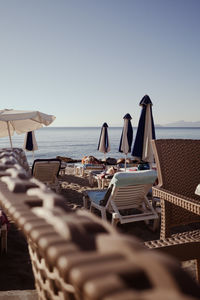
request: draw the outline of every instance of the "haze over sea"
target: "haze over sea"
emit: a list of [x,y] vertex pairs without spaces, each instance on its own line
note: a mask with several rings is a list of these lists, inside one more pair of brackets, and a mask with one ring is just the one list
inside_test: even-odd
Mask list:
[[[45,127],[35,131],[36,140],[38,145],[38,150],[34,154],[35,159],[38,158],[54,158],[59,155],[69,157],[75,159],[80,159],[86,155],[92,155],[98,158],[103,158],[104,154],[97,151],[97,149],[101,128],[99,127]],[[156,139],[165,138],[197,139],[200,139],[200,127],[177,128],[173,127],[156,127]],[[114,157],[116,158],[123,157],[123,154],[118,152],[119,144],[122,131],[122,127],[109,127],[108,129],[111,151],[105,155],[108,157]],[[15,134],[12,138],[13,143],[13,147],[23,147],[25,134],[19,135]],[[10,147],[9,138],[5,137],[6,138],[0,138],[0,148],[6,147]],[[31,164],[32,160],[32,152],[26,152],[28,160]],[[137,128],[133,128],[133,144],[137,132]],[[131,153],[127,156],[131,157]]]

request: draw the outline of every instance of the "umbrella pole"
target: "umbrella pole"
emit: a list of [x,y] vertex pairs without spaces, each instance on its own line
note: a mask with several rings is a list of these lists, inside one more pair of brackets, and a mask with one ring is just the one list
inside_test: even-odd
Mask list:
[[127,154],[125,154],[125,173],[126,171],[126,162]]
[[11,137],[10,129],[8,121],[7,122],[7,127],[10,141],[11,149],[13,149],[13,147]]

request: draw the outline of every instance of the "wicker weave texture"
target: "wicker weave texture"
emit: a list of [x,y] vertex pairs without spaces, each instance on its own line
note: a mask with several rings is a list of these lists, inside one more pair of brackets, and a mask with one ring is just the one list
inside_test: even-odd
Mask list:
[[170,235],[170,229],[175,226],[197,222],[200,222],[200,198],[195,192],[196,187],[199,183],[200,177],[200,168],[198,167],[200,164],[200,140],[170,139],[162,139],[158,140],[154,140],[152,144],[153,146],[158,172],[158,176],[159,186],[153,188],[153,195],[162,199],[168,203],[163,203],[161,230],[161,237],[166,237]]
[[172,299],[183,300],[198,299],[200,292],[199,286],[185,273],[179,267],[175,261],[165,256],[146,249],[134,238],[122,235],[116,232],[112,226],[88,212],[81,210],[75,212],[68,208],[64,198],[48,190],[46,186],[22,172],[8,172],[11,168],[16,168],[16,163],[11,164],[12,159],[7,157],[8,167],[1,172],[0,183],[0,204],[10,217],[23,232],[28,241],[37,291],[40,300],[90,300],[145,299]]
[[153,187],[153,195],[161,199],[161,223],[160,240],[145,243],[146,246],[152,249],[159,249],[172,255],[181,260],[186,260],[195,259],[196,263],[197,279],[200,283],[200,230],[181,233],[178,232],[171,237],[173,227],[182,226],[187,230],[186,225],[200,222],[200,197],[194,194],[196,187],[199,183],[200,177],[200,170],[199,166],[200,162],[200,140],[170,139],[152,141],[158,172],[158,186]]
[[159,170],[159,181],[162,185],[163,189],[168,190],[175,193],[183,195],[190,198],[191,197],[194,199],[199,200],[198,196],[194,194],[196,187],[199,183],[200,177],[200,140],[180,139],[162,139],[153,141],[154,149],[156,153],[156,163]]

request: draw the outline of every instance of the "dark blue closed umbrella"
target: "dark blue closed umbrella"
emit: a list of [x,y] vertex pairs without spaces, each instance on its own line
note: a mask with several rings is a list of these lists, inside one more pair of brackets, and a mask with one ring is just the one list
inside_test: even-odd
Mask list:
[[33,155],[33,160],[34,158],[34,151],[37,150],[38,150],[37,142],[36,141],[34,131],[30,131],[26,133],[24,142],[24,146],[23,148],[27,151],[32,151]]
[[155,135],[155,128],[153,118],[152,109],[152,105],[153,105],[149,96],[145,95],[140,102],[140,106],[142,106],[142,109],[139,121],[135,140],[132,152],[132,156],[136,159],[151,163],[154,162],[153,152],[151,144],[151,140],[156,138]]
[[121,152],[125,154],[125,171],[126,169],[126,160],[127,154],[131,152],[131,147],[133,139],[133,130],[131,122],[132,117],[127,113],[124,117],[124,126],[122,131],[121,140],[120,138],[119,152]]
[[105,123],[102,125],[101,132],[100,136],[97,150],[103,153],[104,153],[104,155],[110,151],[110,145],[108,135],[108,127],[107,123]]
[[25,149],[28,151],[33,151],[33,145],[32,132],[28,132],[27,135],[26,140],[26,144]]

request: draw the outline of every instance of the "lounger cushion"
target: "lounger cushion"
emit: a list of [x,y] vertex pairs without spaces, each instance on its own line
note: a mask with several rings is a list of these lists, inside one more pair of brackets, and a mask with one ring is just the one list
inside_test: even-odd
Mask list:
[[114,185],[118,187],[120,187],[128,185],[147,184],[153,184],[155,181],[157,177],[157,172],[154,170],[145,170],[143,171],[136,171],[132,173],[130,172],[120,172],[115,174],[112,179],[110,183],[110,185]]

